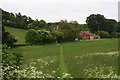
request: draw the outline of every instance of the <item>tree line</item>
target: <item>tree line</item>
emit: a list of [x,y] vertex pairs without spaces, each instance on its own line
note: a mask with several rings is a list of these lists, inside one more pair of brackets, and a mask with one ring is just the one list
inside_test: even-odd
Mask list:
[[[11,46],[9,43],[12,38],[14,40],[10,42],[16,43],[15,42],[17,41],[13,38],[12,34],[11,36],[8,32],[5,32],[5,28],[3,28],[7,26],[11,27],[23,29],[28,30],[25,38],[27,45],[28,43],[31,44],[31,43],[38,44],[44,44],[56,42],[74,41],[75,39],[76,38],[81,39],[81,36],[79,34],[80,31],[89,31],[95,34],[99,35],[103,38],[110,38],[114,37],[116,38],[120,36],[120,22],[118,22],[114,19],[108,19],[103,16],[105,15],[97,14],[92,14],[86,18],[86,24],[80,24],[76,21],[72,21],[68,22],[67,20],[62,20],[58,22],[48,23],[43,20],[37,20],[39,19],[33,20],[32,18],[25,15],[22,15],[20,12],[15,14],[7,12],[7,11],[2,10],[2,19],[3,35],[6,35],[4,36],[3,37],[3,43],[5,43]],[[5,38],[9,36],[11,38]],[[60,40],[57,39],[59,38]]]

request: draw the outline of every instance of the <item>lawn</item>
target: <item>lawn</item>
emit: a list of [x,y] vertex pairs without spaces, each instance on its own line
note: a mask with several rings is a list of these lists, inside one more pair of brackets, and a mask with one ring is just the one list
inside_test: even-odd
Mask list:
[[117,55],[118,47],[118,39],[102,39],[98,40],[92,40],[84,41],[72,42],[68,42],[60,44],[52,44],[41,46],[29,46],[19,47],[18,49],[22,51],[23,51],[23,63],[21,67],[20,76],[20,77],[35,78],[35,77],[40,78],[45,78],[43,77],[52,78],[58,77],[69,78],[83,78],[88,77],[101,78],[106,77],[104,78],[116,77],[117,75],[116,76],[118,69],[117,70],[118,62],[118,53]]

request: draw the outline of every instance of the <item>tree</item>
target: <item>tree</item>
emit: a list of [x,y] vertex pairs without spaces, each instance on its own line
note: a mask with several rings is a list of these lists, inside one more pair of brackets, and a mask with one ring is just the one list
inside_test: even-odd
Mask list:
[[117,21],[113,19],[106,19],[106,26],[103,27],[103,30],[108,32],[111,33],[116,31],[117,23]]
[[22,15],[20,12],[17,14],[10,13],[1,9],[2,11],[2,25],[6,26],[19,28],[24,29],[28,29],[28,24],[29,24],[34,21],[29,17],[25,16],[27,15]]
[[89,31],[89,29],[87,24],[79,24],[80,31]]
[[69,23],[73,24],[78,25],[78,22],[76,21],[70,21]]
[[47,30],[50,30],[50,28],[47,23],[43,20],[40,20],[40,27]]
[[38,20],[36,20],[31,23],[31,27],[37,30],[42,29],[50,30],[50,28],[44,20],[39,20],[41,21]]
[[89,28],[90,28],[91,31],[95,33],[96,32],[98,32],[104,28],[106,22],[105,21],[105,17],[103,15],[99,14],[92,14],[88,17],[87,18],[86,23],[87,23]]
[[59,29],[58,30],[64,34],[64,41],[74,41],[76,37],[79,33],[79,29],[75,27],[70,23],[69,23],[66,21],[61,20],[59,24]]
[[115,31],[120,32],[120,21],[119,23],[118,21],[117,26],[115,29]]

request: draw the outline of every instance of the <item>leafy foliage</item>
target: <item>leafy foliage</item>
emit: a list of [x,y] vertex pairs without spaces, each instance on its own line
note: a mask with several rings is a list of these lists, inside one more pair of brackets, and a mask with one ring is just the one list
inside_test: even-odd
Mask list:
[[50,30],[50,28],[49,28],[47,23],[43,20],[38,21],[40,20],[37,20],[33,21],[30,25],[29,23],[30,28],[37,29],[35,30],[44,29]]
[[87,16],[86,24],[87,22],[88,26],[92,32],[96,33],[100,31],[106,31],[110,33],[110,34],[115,31],[119,31],[117,29],[117,21],[113,19],[107,19],[103,16],[105,15],[97,14],[91,14],[88,18]]
[[3,52],[2,57],[2,63],[3,63],[2,67],[2,71],[3,75],[2,75],[4,79],[16,79],[18,75],[18,73],[16,72],[19,68],[21,64],[22,58],[22,54],[20,53],[23,53],[18,50],[12,49],[14,50],[9,50],[11,49],[6,46],[8,45],[3,45],[2,50],[3,51],[2,54]]
[[33,29],[31,29],[27,31],[25,38],[26,43],[33,44],[37,44],[39,40],[39,36],[37,31]]
[[120,38],[120,33],[116,32],[113,32],[112,35],[113,38]]
[[24,29],[28,29],[28,24],[30,24],[32,22],[34,21],[29,17],[28,17],[25,15],[21,15],[20,11],[18,14],[16,14],[10,13],[6,11],[2,10],[2,25],[7,26],[18,28]]
[[66,21],[64,21],[62,20],[59,24],[59,31],[63,33],[64,35],[64,41],[74,41],[77,36],[78,34],[79,36],[79,29],[75,27],[71,24]]
[[38,30],[39,36],[40,41],[41,40],[40,44],[44,44],[51,43],[55,42],[55,38],[52,36],[51,32],[44,29],[40,29],[42,30]]
[[87,18],[86,23],[87,23],[92,32],[98,32],[99,30],[103,30],[102,29],[105,25],[105,17],[103,15],[99,14],[92,14],[88,17]]
[[115,32],[113,31],[118,31],[116,29],[117,25],[117,21],[113,19],[106,19],[106,24],[103,28],[102,30],[106,31],[110,33]]
[[50,31],[43,29],[38,30],[32,29],[28,30],[28,32],[26,34],[26,38],[25,36],[26,43],[34,45],[38,44],[39,45],[51,43],[58,41],[56,42],[61,42],[63,38],[63,33],[55,31]]
[[60,43],[62,42],[64,38],[64,34],[61,32],[60,32],[53,30],[51,33],[57,42]]
[[118,22],[116,29],[117,32],[120,32],[120,22]]
[[103,38],[109,38],[110,36],[108,32],[104,31],[100,31],[98,34]]

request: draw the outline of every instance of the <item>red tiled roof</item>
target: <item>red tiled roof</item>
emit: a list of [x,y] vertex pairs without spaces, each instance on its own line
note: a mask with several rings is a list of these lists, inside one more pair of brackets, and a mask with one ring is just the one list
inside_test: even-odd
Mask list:
[[97,37],[101,37],[99,35],[93,34],[88,31],[81,31],[80,34],[81,36],[86,35]]

